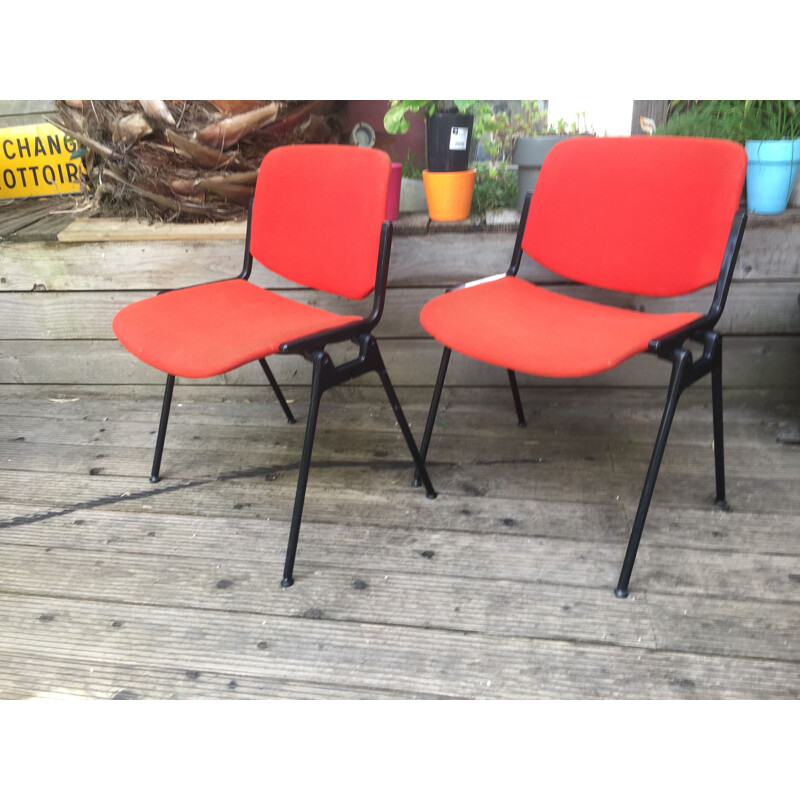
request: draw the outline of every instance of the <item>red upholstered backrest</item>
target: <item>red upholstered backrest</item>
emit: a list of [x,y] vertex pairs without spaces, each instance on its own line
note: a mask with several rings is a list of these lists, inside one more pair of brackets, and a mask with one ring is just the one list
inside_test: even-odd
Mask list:
[[609,289],[653,296],[670,296],[692,291],[717,281],[733,217],[739,208],[747,163],[744,147],[729,141],[685,137],[637,136],[626,138],[575,137],[557,144],[547,155],[534,191],[521,247],[528,255],[549,269],[572,280]]
[[386,213],[391,160],[386,152],[347,145],[293,145],[273,149],[262,159],[253,204],[250,251],[255,259],[269,269],[297,283],[352,299],[363,299],[374,289],[381,229]]

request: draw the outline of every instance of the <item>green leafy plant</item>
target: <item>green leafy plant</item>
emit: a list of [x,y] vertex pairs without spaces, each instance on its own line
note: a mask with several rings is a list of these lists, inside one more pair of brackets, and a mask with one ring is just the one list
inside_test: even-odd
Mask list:
[[800,113],[797,100],[715,100],[693,101],[677,100],[672,102],[667,123],[657,130],[656,134],[728,139],[742,143],[751,140],[769,140],[794,139],[800,137]]
[[516,206],[517,200],[517,178],[516,171],[512,169],[504,162],[494,165],[487,162],[476,163],[476,174],[471,207],[471,213],[482,214],[488,210],[499,208],[512,208]]
[[421,179],[422,177],[422,170],[414,164],[414,157],[410,149],[407,149],[406,159],[403,164],[402,171],[402,178]]
[[560,119],[552,126],[548,130],[548,134],[567,135],[578,135],[595,132],[586,122],[586,112],[577,112],[575,120],[569,123],[562,119]]
[[397,100],[392,102],[384,117],[384,127],[387,133],[394,135],[404,134],[409,130],[410,124],[406,118],[406,114],[410,113],[421,112],[426,116],[431,116],[437,111],[443,111],[454,109],[461,113],[470,113],[477,102],[472,100],[462,101],[412,100]]
[[511,117],[511,127],[515,138],[535,136],[547,133],[547,112],[540,109],[538,102],[529,100],[522,100],[520,111],[514,113]]
[[481,108],[477,107],[475,127],[476,138],[482,143],[485,152],[494,163],[507,161],[511,159],[515,143],[521,138],[544,135],[593,133],[592,127],[587,124],[585,112],[576,113],[576,120],[568,124],[562,118],[553,125],[548,125],[547,112],[541,110],[537,101],[522,100],[518,109],[508,113],[502,112],[491,114],[491,119],[483,119],[477,115]]
[[510,124],[508,114],[504,111],[495,112],[489,102],[480,101],[475,104],[472,112],[474,117],[473,134],[475,142],[480,142],[483,146],[484,151],[493,162],[505,160],[505,138]]

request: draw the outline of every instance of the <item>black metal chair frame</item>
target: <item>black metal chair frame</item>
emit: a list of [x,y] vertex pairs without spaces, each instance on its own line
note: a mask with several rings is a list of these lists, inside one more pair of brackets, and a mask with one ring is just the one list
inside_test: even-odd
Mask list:
[[[716,486],[715,506],[729,509],[725,494],[722,390],[722,335],[713,329],[721,315],[727,298],[748,215],[741,210],[734,217],[710,309],[705,315],[688,325],[649,343],[648,352],[673,363],[667,397],[615,593],[618,598],[627,597],[630,579],[665,448],[679,399],[684,390],[706,375],[711,374],[714,451]],[[444,347],[430,408],[420,448],[421,457],[426,460],[452,349]],[[522,260],[522,240],[532,195],[529,191],[525,200],[510,265],[504,276],[516,276]],[[507,370],[519,425],[526,424],[515,373]],[[689,340],[702,344],[703,351],[696,360],[686,345]],[[503,276],[496,275],[448,290],[452,291]],[[419,485],[419,473],[415,473],[413,485]]]
[[[313,369],[309,408],[284,569],[281,585],[286,588],[294,584],[293,574],[318,415],[322,396],[326,390],[373,371],[379,376],[413,460],[417,476],[421,476],[428,498],[435,498],[436,494],[390,379],[372,331],[381,319],[384,307],[393,230],[392,223],[387,221],[382,224],[372,310],[365,318],[320,333],[283,343],[279,346],[279,354],[300,355],[311,362]],[[175,375],[167,375],[150,481],[157,482],[160,478],[160,468],[175,381]],[[359,346],[358,357],[336,366],[325,349],[331,344],[351,341]],[[259,363],[289,423],[296,421],[276,380],[265,359],[261,358]],[[250,251],[252,203],[248,216],[243,269],[235,279],[249,280],[252,271],[253,257]]]

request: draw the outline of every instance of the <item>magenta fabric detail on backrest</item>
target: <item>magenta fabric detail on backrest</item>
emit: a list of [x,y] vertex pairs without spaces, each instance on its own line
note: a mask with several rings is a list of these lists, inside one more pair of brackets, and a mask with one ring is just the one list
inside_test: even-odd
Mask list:
[[693,291],[717,280],[734,214],[739,209],[747,162],[744,148],[732,141],[666,136],[635,136],[612,138],[577,137],[558,143],[547,156],[534,190],[522,247],[534,260],[566,278],[602,288],[653,296],[671,296]]
[[346,145],[293,145],[273,149],[263,159],[254,195],[250,248],[254,259],[272,271],[299,284],[353,299],[362,299],[374,290],[382,223],[385,219],[391,163],[389,156],[383,151]]

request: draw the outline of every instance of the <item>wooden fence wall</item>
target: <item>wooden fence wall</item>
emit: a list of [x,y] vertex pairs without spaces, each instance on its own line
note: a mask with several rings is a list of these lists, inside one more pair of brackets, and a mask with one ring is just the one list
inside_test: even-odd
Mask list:
[[[243,226],[154,226],[133,234],[109,221],[105,225],[74,223],[61,232],[62,240],[31,241],[20,235],[0,241],[0,384],[85,384],[162,386],[163,376],[128,354],[114,338],[110,324],[116,311],[129,302],[164,289],[235,275],[242,265]],[[726,386],[800,388],[800,212],[793,209],[775,218],[751,216],[721,329],[729,335],[725,340]],[[419,326],[419,310],[428,299],[459,283],[506,270],[513,245],[514,233],[470,232],[394,236],[391,277],[384,317],[377,331],[390,374],[397,385],[433,386],[441,350]],[[573,382],[580,385],[629,386],[665,385],[670,365],[650,356],[639,356],[610,372]],[[453,356],[447,385],[505,385],[505,371]],[[280,382],[288,387],[310,383],[310,367],[302,358],[274,356],[270,361]],[[263,377],[257,365],[250,365],[208,382],[263,385]],[[311,299],[311,294],[257,268],[256,280],[262,285],[286,291],[298,299]],[[636,308],[671,311],[677,303],[629,296],[623,303]],[[537,280],[560,283],[532,262],[523,265],[524,274]],[[710,294],[706,291],[697,300],[697,309],[707,311]],[[585,298],[593,295],[561,283],[563,290]],[[553,383],[521,375],[522,385]],[[343,350],[333,355],[344,358],[352,352]]]

